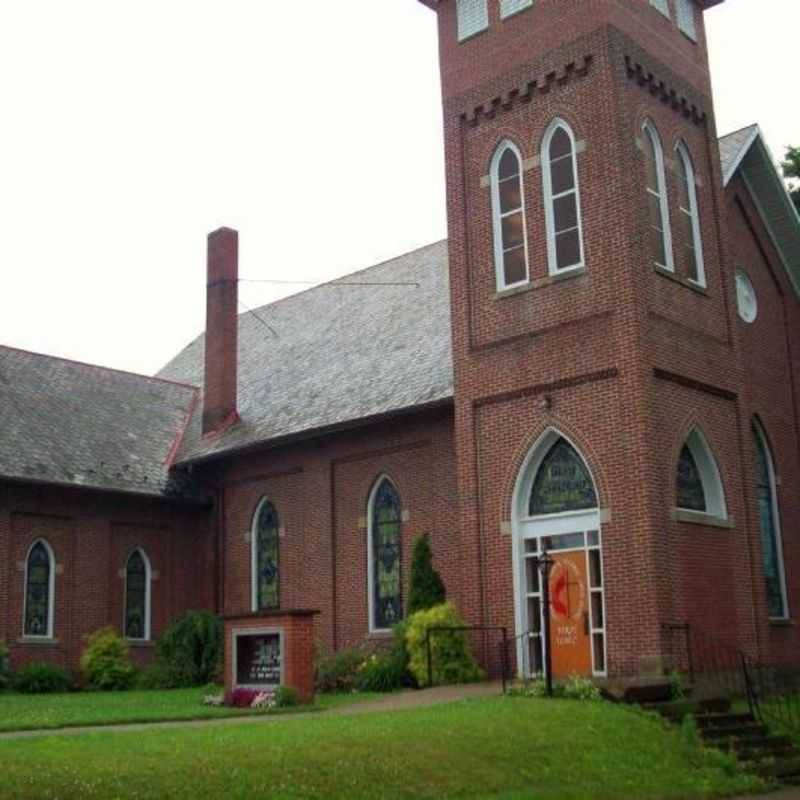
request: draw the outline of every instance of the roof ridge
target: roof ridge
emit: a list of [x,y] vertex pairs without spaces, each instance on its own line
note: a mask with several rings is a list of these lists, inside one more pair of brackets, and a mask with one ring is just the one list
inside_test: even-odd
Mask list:
[[718,141],[732,136],[747,130],[759,127],[759,123],[755,122],[748,125],[743,126],[735,130],[725,134],[718,136]]
[[140,378],[150,381],[156,381],[160,382],[191,389],[195,392],[199,392],[199,387],[194,385],[157,376],[147,375],[127,370],[95,364],[88,362],[50,354],[33,351],[0,343],[0,349],[6,350],[36,357],[48,359],[78,366]]

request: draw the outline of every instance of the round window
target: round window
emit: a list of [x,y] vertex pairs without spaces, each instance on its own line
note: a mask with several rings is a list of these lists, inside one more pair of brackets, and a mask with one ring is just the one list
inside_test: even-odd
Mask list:
[[736,277],[737,298],[738,310],[740,316],[746,323],[751,323],[756,319],[758,311],[758,304],[755,290],[747,274],[741,270],[737,270]]

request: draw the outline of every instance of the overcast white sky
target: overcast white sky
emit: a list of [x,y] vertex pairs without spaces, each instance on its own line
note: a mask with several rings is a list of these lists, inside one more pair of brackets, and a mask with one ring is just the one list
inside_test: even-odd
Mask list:
[[[324,281],[445,237],[444,176],[434,14],[413,0],[312,0],[303,3],[249,0],[0,0],[0,271],[0,343],[145,373],[154,372],[204,328],[205,235],[223,223],[240,229],[241,277]],[[720,134],[759,121],[777,158],[788,143],[800,144],[800,106],[797,102],[797,32],[800,28],[800,0],[729,0],[707,14]],[[240,297],[251,307],[266,303],[298,288],[242,284]]]

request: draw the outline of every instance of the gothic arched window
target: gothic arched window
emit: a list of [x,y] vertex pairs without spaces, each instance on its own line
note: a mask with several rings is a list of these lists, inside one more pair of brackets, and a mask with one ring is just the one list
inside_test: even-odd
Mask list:
[[495,258],[497,288],[501,290],[527,283],[529,277],[522,158],[516,146],[509,141],[505,141],[496,149],[491,166],[491,187]]
[[648,208],[652,260],[658,266],[674,272],[674,265],[669,215],[663,150],[659,134],[653,123],[647,119],[642,127],[643,141],[646,169],[646,192]]
[[402,509],[399,494],[391,481],[385,477],[378,481],[370,497],[368,542],[369,558],[369,592],[370,630],[388,630],[403,619],[402,586]]
[[125,569],[125,609],[124,628],[126,639],[146,641],[151,638],[150,630],[151,620],[150,597],[151,570],[149,562],[144,552],[137,548],[129,557]]
[[723,519],[727,517],[727,513],[722,482],[715,458],[703,435],[696,428],[691,431],[682,448],[679,456],[676,474],[676,505],[679,510],[706,514]]
[[274,505],[265,498],[259,505],[255,515],[251,534],[252,542],[252,603],[253,611],[276,609],[280,607],[279,583],[279,517]]
[[575,141],[571,128],[564,121],[557,119],[549,127],[542,144],[542,157],[549,270],[550,274],[556,274],[566,270],[580,268],[584,263],[581,212]]
[[761,538],[762,564],[769,617],[773,619],[786,619],[788,615],[788,607],[780,527],[780,518],[777,497],[774,462],[765,434],[758,424],[754,423],[753,430],[759,522]]
[[593,481],[585,462],[570,443],[564,437],[559,437],[542,460],[532,487],[528,510],[529,516],[584,510],[597,508],[598,503]]
[[52,638],[53,632],[55,562],[52,549],[44,540],[38,540],[31,548],[26,559],[24,625],[24,635],[30,637]]
[[681,189],[679,211],[684,224],[683,239],[683,257],[685,274],[691,281],[705,287],[705,275],[702,240],[700,223],[694,166],[689,152],[685,144],[681,141],[676,148]]

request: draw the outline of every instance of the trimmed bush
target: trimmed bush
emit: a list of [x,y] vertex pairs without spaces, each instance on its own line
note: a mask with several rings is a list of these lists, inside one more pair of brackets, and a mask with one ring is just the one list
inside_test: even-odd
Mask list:
[[136,690],[160,690],[176,688],[172,682],[172,677],[169,668],[158,659],[152,663],[136,671],[132,685]]
[[315,682],[317,690],[322,693],[351,692],[357,688],[360,670],[366,659],[364,652],[359,648],[344,648],[331,655],[318,657],[315,667]]
[[7,689],[11,681],[10,655],[8,647],[4,641],[0,641],[0,691]]
[[39,694],[64,693],[72,689],[72,682],[67,672],[61,669],[48,664],[37,663],[27,666],[15,674],[12,684],[15,691],[25,694]]
[[224,627],[221,619],[208,612],[187,612],[173,621],[158,641],[158,659],[160,663],[160,675],[171,688],[202,686],[216,681],[221,676],[224,653]]
[[[431,649],[434,685],[467,683],[482,680],[484,675],[473,658],[466,631],[441,631],[431,637]],[[406,641],[410,658],[409,667],[412,674],[420,686],[428,686],[428,669],[426,639],[427,629],[437,627],[456,627],[463,626],[464,622],[453,605],[448,602],[429,609],[417,612],[410,617],[407,624]]]
[[408,614],[411,615],[421,610],[425,610],[444,603],[446,599],[446,592],[444,583],[439,573],[433,567],[430,535],[426,534],[416,540],[413,551],[410,579]]
[[291,686],[279,686],[274,693],[275,708],[283,708],[294,707],[300,705],[300,697],[297,689]]
[[135,670],[130,661],[128,644],[113,627],[105,627],[87,637],[87,645],[81,657],[81,669],[89,688],[105,691],[130,689],[135,677]]

